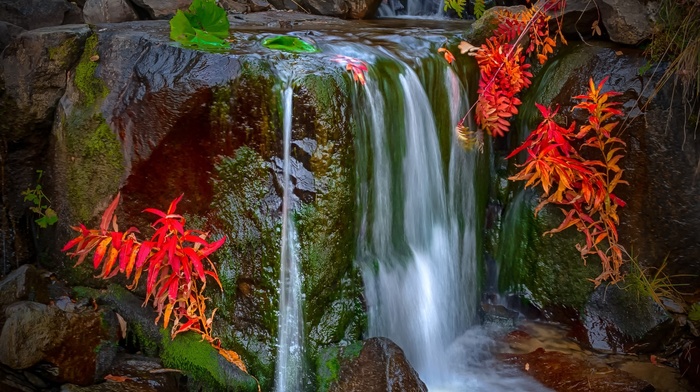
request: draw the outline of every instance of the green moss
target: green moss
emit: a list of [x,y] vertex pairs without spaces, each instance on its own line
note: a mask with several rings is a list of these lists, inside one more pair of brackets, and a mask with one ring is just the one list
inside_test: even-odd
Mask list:
[[48,49],[48,54],[50,60],[59,64],[62,66],[68,66],[69,61],[80,49],[77,44],[79,38],[72,37],[62,42],[60,45]]
[[[259,153],[248,147],[237,148],[234,157],[222,157],[216,168],[212,208],[222,235],[227,235],[229,239],[217,253],[220,277],[224,291],[222,295],[212,295],[213,305],[218,308],[217,318],[228,320],[228,324],[232,326],[231,330],[218,332],[224,345],[233,349],[243,357],[251,373],[257,377],[264,391],[272,388],[274,367],[274,348],[277,326],[280,228],[269,210],[266,198],[272,189],[272,173]],[[249,317],[243,320],[238,319],[242,311]]]
[[180,334],[175,339],[171,339],[169,332],[162,328],[162,342],[163,350],[161,354],[164,367],[180,369],[189,377],[190,388],[202,391],[257,391],[257,385],[253,379],[237,369],[233,371],[222,368],[221,360],[225,361],[211,345],[201,339],[201,335],[191,332]]
[[341,365],[358,358],[364,346],[364,341],[357,341],[349,345],[341,347],[337,346],[333,346],[321,349],[316,360],[316,376],[317,392],[323,392],[328,391],[333,383],[339,378]]
[[73,296],[77,299],[94,299],[100,297],[102,291],[91,287],[77,286],[72,288]]
[[566,306],[578,310],[582,309],[595,287],[589,280],[598,276],[601,270],[600,264],[594,259],[586,264],[576,249],[576,244],[584,238],[574,227],[553,235],[542,235],[547,231],[558,226],[562,219],[562,213],[556,208],[547,205],[535,218],[533,211],[538,202],[533,191],[527,191],[522,202],[510,205],[515,210],[508,213],[513,215],[507,216],[501,236],[498,252],[501,266],[500,285],[501,289],[510,289],[526,288],[532,299],[540,306]]
[[68,156],[67,181],[68,195],[74,217],[85,223],[94,215],[99,203],[113,196],[118,189],[123,173],[123,157],[119,140],[100,115],[88,116],[91,111],[77,108],[66,121],[65,136],[65,144]]
[[84,50],[79,62],[75,70],[75,75],[74,82],[81,95],[81,103],[87,106],[93,105],[99,99],[106,97],[108,93],[108,89],[102,80],[96,77],[95,74],[98,64],[97,60],[92,62],[91,57],[98,55],[97,49],[98,39],[96,34],[92,34],[86,41]]

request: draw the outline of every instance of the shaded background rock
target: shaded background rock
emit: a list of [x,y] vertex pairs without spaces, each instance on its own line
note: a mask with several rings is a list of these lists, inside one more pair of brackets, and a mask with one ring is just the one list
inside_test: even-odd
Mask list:
[[82,11],[86,23],[94,24],[101,23],[116,23],[137,20],[138,16],[130,2],[126,0],[87,0]]
[[63,24],[67,15],[72,9],[68,1],[64,0],[2,0],[0,3],[0,21],[8,22],[28,30],[44,27],[55,26]]
[[49,300],[49,295],[47,287],[48,279],[43,277],[39,271],[34,266],[29,264],[25,264],[8,274],[0,283],[0,311],[3,315],[0,315],[1,320],[4,314],[4,308],[14,302],[26,300],[47,304]]
[[132,0],[134,5],[146,11],[151,19],[168,19],[175,15],[176,11],[180,9],[184,10],[190,6],[192,0]]
[[9,22],[0,21],[0,52],[17,36],[26,30]]

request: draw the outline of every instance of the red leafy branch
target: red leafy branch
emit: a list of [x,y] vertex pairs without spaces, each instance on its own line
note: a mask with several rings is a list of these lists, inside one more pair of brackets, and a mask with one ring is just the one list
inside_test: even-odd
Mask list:
[[[565,217],[560,225],[544,234],[553,234],[573,226],[585,235],[585,242],[576,246],[584,261],[588,255],[594,254],[600,259],[603,269],[602,273],[592,281],[597,285],[607,280],[616,283],[621,279],[620,267],[623,263],[623,248],[618,242],[617,226],[619,222],[617,207],[625,207],[625,202],[614,194],[617,185],[626,183],[622,178],[623,171],[618,164],[624,156],[625,142],[611,135],[618,122],[610,119],[623,113],[615,107],[620,104],[608,100],[620,94],[616,92],[601,92],[607,77],[597,85],[590,79],[588,94],[573,97],[582,101],[573,108],[588,111],[587,123],[575,132],[576,124],[564,129],[553,120],[557,110],[551,110],[541,105],[537,105],[544,119],[520,147],[516,148],[507,158],[512,158],[524,150],[527,154],[526,161],[520,166],[521,170],[509,179],[516,181],[526,181],[525,187],[543,186],[542,202],[536,207],[535,214],[548,203],[559,205]],[[580,155],[574,144],[590,150],[599,159],[587,159]]]
[[155,232],[148,240],[138,240],[136,236],[140,231],[132,227],[123,232],[119,231],[115,211],[120,199],[119,193],[103,214],[99,230],[89,230],[82,224],[72,228],[79,234],[62,248],[71,257],[77,257],[76,266],[82,263],[90,253],[94,251],[92,258],[94,269],[102,268],[97,278],[108,279],[120,273],[134,278],[128,289],[135,289],[144,271],[146,275],[146,296],[144,306],[152,296],[157,313],[156,324],[162,316],[165,329],[172,319],[171,337],[186,331],[195,331],[221,351],[220,347],[215,344],[217,339],[212,336],[212,322],[216,309],[207,317],[206,298],[203,294],[209,276],[222,288],[214,265],[208,257],[225,243],[225,237],[213,242],[207,242],[208,233],[197,230],[185,229],[185,218],[175,212],[181,196],[173,200],[166,211],[150,208],[143,211],[155,215],[158,219],[151,225]]
[[[542,7],[532,7],[518,14],[505,10],[499,11],[497,15],[499,23],[492,36],[477,50],[471,50],[471,45],[466,46],[469,54],[475,55],[480,69],[480,76],[478,92],[479,97],[475,105],[475,116],[477,125],[484,131],[493,136],[502,136],[509,130],[511,117],[518,113],[518,106],[522,103],[516,96],[531,84],[532,74],[527,71],[531,64],[526,64],[527,56],[535,54],[540,64],[544,64],[556,45],[549,28],[550,17],[547,12],[563,7],[566,0],[552,0],[544,3]],[[565,41],[561,33],[556,31],[564,43]],[[524,46],[523,41],[529,42]]]

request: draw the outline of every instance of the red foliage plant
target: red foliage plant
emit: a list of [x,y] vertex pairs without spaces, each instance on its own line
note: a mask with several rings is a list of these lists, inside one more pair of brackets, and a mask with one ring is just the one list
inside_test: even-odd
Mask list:
[[[531,84],[532,75],[528,70],[530,64],[526,63],[527,56],[535,54],[540,64],[544,64],[556,45],[556,41],[552,38],[549,28],[550,17],[546,12],[564,7],[566,0],[550,0],[538,8],[534,6],[518,14],[513,13],[505,9],[497,12],[499,24],[494,33],[474,54],[480,69],[480,75],[475,116],[477,125],[492,136],[503,136],[509,129],[509,119],[516,114],[521,101],[515,96]],[[520,44],[526,37],[530,41],[526,48]],[[559,29],[557,33],[562,41],[566,42]]]
[[[617,104],[608,99],[620,94],[612,91],[602,92],[607,77],[596,86],[591,78],[587,94],[573,97],[582,101],[573,108],[588,111],[587,123],[576,130],[576,123],[565,129],[553,121],[558,109],[552,110],[541,105],[536,105],[545,118],[528,137],[522,145],[514,150],[507,158],[512,158],[522,151],[527,151],[526,161],[520,166],[521,170],[509,179],[516,181],[526,181],[525,187],[543,186],[542,202],[536,207],[536,213],[549,203],[559,205],[565,217],[560,226],[545,233],[552,234],[574,226],[585,235],[585,243],[576,245],[584,261],[588,255],[595,254],[601,260],[603,272],[592,281],[597,285],[606,280],[616,283],[621,280],[620,267],[623,263],[623,248],[619,245],[617,227],[619,223],[617,208],[625,206],[625,202],[613,193],[618,184],[627,184],[622,179],[623,170],[617,165],[624,155],[625,143],[611,134],[618,123],[610,118],[623,114],[616,108]],[[593,150],[598,159],[585,159],[573,144]]]
[[207,276],[213,278],[221,289],[221,284],[214,266],[208,257],[225,242],[225,237],[211,243],[206,240],[207,233],[196,230],[185,230],[185,218],[175,213],[176,208],[183,195],[173,200],[166,212],[157,209],[149,208],[143,211],[153,214],[158,218],[151,226],[156,230],[150,240],[139,241],[136,236],[139,231],[132,227],[123,232],[119,231],[115,212],[120,197],[119,193],[103,214],[99,230],[89,230],[82,224],[72,229],[80,234],[67,243],[61,251],[78,258],[76,266],[82,263],[94,249],[93,266],[96,270],[102,265],[101,273],[96,277],[104,279],[109,279],[122,272],[128,278],[135,275],[129,289],[136,287],[143,272],[146,271],[146,298],[143,305],[153,296],[153,305],[157,310],[156,324],[162,316],[165,329],[172,318],[173,323],[171,334],[172,339],[179,333],[191,330],[200,334],[213,345],[216,339],[211,336],[212,320],[216,310],[207,318],[204,292]]

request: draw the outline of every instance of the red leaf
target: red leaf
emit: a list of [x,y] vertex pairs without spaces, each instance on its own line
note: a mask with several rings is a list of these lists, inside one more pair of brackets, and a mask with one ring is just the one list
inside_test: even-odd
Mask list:
[[170,215],[174,213],[176,209],[177,205],[184,195],[184,193],[177,198],[172,201],[167,211],[167,215]]
[[146,261],[149,255],[152,248],[152,243],[148,241],[147,241],[143,243],[142,244],[139,249],[136,261],[136,268],[138,269],[142,267]]
[[93,258],[93,265],[94,269],[97,269],[102,260],[104,256],[108,246],[110,243],[112,239],[111,237],[106,237],[98,245]]
[[200,253],[202,258],[207,257],[221,247],[226,240],[226,237],[222,237],[222,238],[211,244],[205,247]]
[[118,193],[114,199],[110,204],[103,214],[100,226],[100,231],[102,235],[105,235],[108,229],[109,222],[110,222],[118,204],[120,197],[120,193]]

